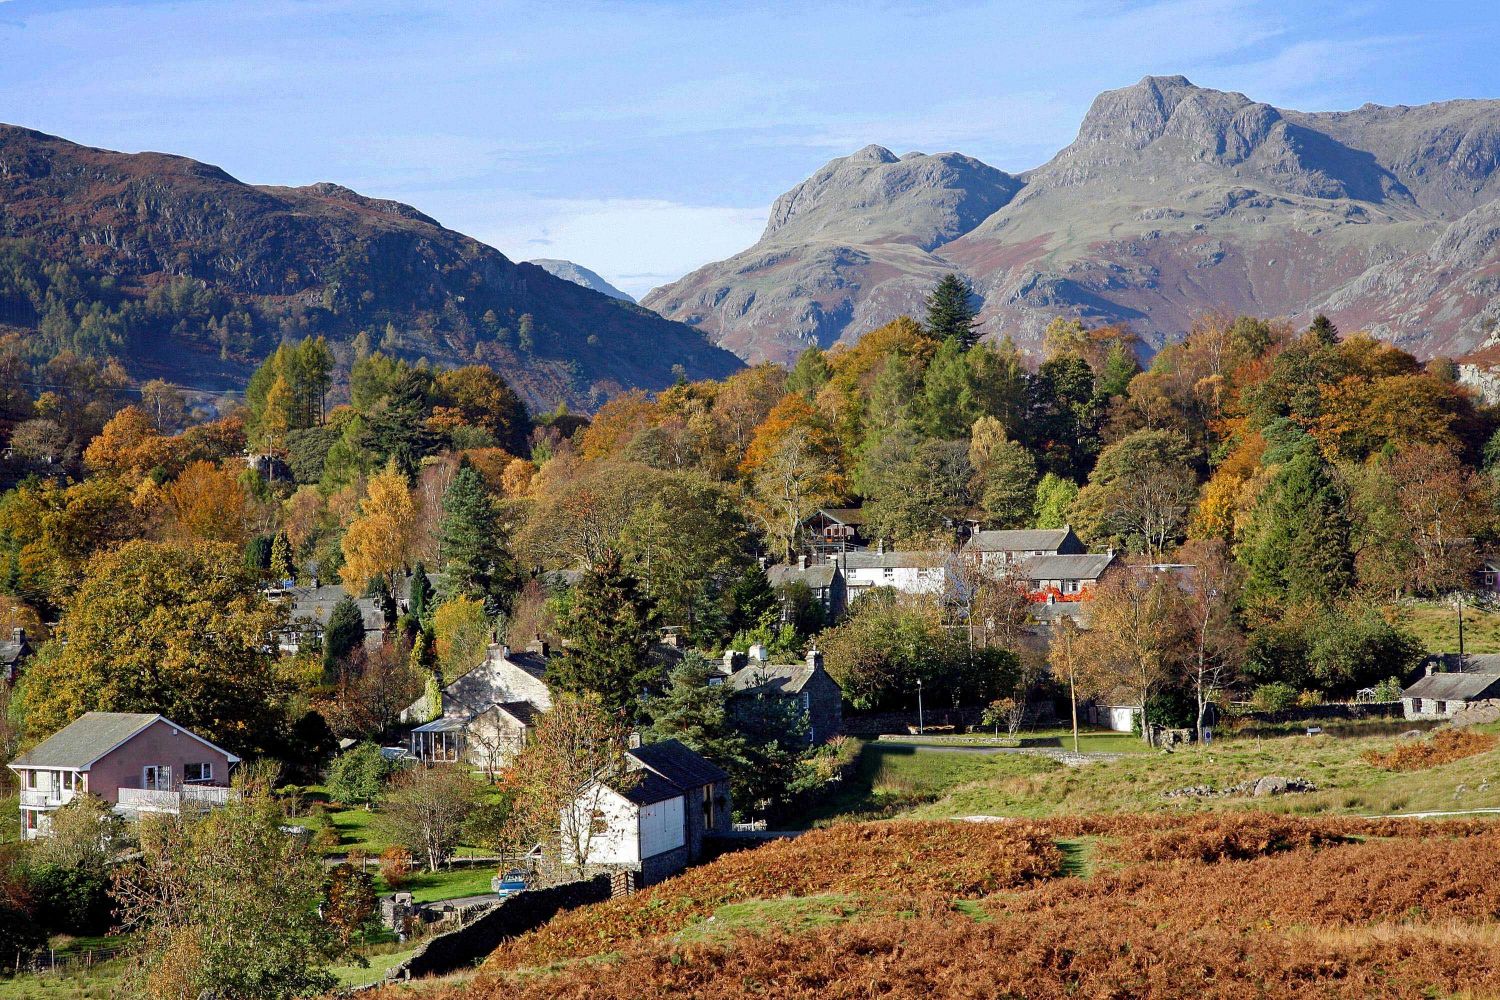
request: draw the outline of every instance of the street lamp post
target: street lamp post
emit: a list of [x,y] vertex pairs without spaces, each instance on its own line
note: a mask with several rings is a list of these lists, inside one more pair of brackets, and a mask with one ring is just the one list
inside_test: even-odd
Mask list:
[[919,735],[925,735],[925,729],[923,717],[922,698],[922,682],[920,679],[916,681],[917,689],[919,716]]

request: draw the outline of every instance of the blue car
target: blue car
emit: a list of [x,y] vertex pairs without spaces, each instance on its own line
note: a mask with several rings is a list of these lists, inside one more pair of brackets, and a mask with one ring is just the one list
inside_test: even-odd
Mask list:
[[499,899],[504,899],[524,891],[528,888],[527,873],[523,871],[512,871],[496,877],[491,880],[492,889]]

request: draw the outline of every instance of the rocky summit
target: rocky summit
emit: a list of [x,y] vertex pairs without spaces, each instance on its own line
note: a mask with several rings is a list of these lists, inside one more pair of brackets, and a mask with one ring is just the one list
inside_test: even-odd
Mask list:
[[1096,98],[1073,142],[1042,166],[1015,176],[958,153],[896,155],[877,145],[833,161],[777,200],[762,239],[740,255],[704,267],[648,295],[642,303],[670,318],[693,324],[745,359],[787,361],[809,345],[849,342],[899,314],[920,312],[926,290],[948,271],[967,277],[982,302],[981,332],[1036,350],[1043,328],[1056,315],[1130,325],[1149,349],[1181,337],[1204,311],[1230,311],[1303,320],[1322,310],[1344,329],[1367,329],[1420,355],[1460,355],[1486,346],[1500,311],[1500,101],[1466,100],[1412,107],[1365,106],[1354,111],[1310,113],[1273,107],[1240,94],[1205,89],[1179,76],[1150,78]]

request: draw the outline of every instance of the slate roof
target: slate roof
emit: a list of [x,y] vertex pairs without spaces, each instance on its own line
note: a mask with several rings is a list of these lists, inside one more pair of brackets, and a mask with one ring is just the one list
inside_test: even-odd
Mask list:
[[[157,713],[123,713],[91,712],[83,715],[13,761],[11,766],[85,769],[159,720],[170,722]],[[183,727],[177,726],[179,730],[202,740]],[[240,759],[229,753],[230,762]]]
[[730,675],[726,680],[727,687],[737,692],[758,692],[788,696],[800,693],[816,671],[805,663],[784,665],[756,664],[747,666]]
[[1078,555],[1051,555],[1032,558],[1024,563],[1021,570],[1029,580],[1097,580],[1114,560],[1114,556],[1106,553],[1093,553]]
[[525,726],[532,726],[541,712],[535,705],[527,701],[502,702],[497,707]]
[[1441,663],[1443,671],[1483,674],[1500,674],[1500,654],[1465,654],[1460,665],[1460,656],[1456,653],[1443,653],[1430,656],[1427,662]]
[[626,751],[629,757],[682,790],[688,790],[728,780],[727,772],[676,740],[666,740]]
[[1465,701],[1486,698],[1500,698],[1500,675],[1481,673],[1435,673],[1420,679],[1402,692],[1403,698],[1418,698],[1436,700],[1452,700]]
[[790,564],[780,564],[770,567],[767,571],[767,578],[772,587],[778,587],[795,582],[803,582],[811,589],[824,589],[832,586],[836,572],[836,566],[826,563],[801,568]]
[[843,524],[850,526],[858,526],[866,523],[861,507],[851,507],[849,508],[822,508],[821,513]]
[[32,653],[32,648],[28,640],[24,638],[19,640],[12,638],[0,642],[0,665],[13,666],[20,660]]
[[1069,528],[1059,529],[1012,529],[979,531],[971,537],[968,546],[984,552],[1009,551],[1056,551],[1068,536]]
[[[308,586],[298,586],[286,589],[293,619],[312,618],[325,628],[334,608],[344,596],[350,596],[344,587],[338,584],[328,584],[316,588]],[[366,631],[384,630],[385,625],[384,614],[376,598],[356,598],[355,603],[359,607]]]
[[[499,704],[498,694],[503,688],[497,684],[493,669],[500,665],[487,657],[485,661],[460,676],[443,688],[444,702],[458,703],[473,712],[483,711],[492,705]],[[538,654],[512,650],[504,660],[538,680],[544,680],[546,669],[546,660]]]
[[844,565],[849,569],[868,569],[903,568],[940,569],[946,561],[943,553],[932,551],[912,550],[879,552],[866,551],[852,552],[843,555]]
[[649,770],[631,771],[619,781],[612,784],[611,788],[629,801],[641,807],[683,796],[684,789]]

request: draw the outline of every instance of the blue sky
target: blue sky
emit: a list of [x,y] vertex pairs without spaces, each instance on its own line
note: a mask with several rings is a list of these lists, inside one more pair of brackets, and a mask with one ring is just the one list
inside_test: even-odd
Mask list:
[[547,3],[300,0],[0,0],[0,119],[113,149],[170,151],[215,163],[247,182],[285,185],[335,180],[368,194],[400,199],[518,259],[547,256],[575,259],[635,294],[745,247],[759,237],[770,201],[829,159],[874,141],[900,152],[957,149],[1012,171],[1034,166],[1071,140],[1094,94],[1154,74],[1185,73],[1193,82],[1308,111],[1500,95],[1500,4],[1470,0],[1327,2],[1032,0],[1028,2],[551,2]]

